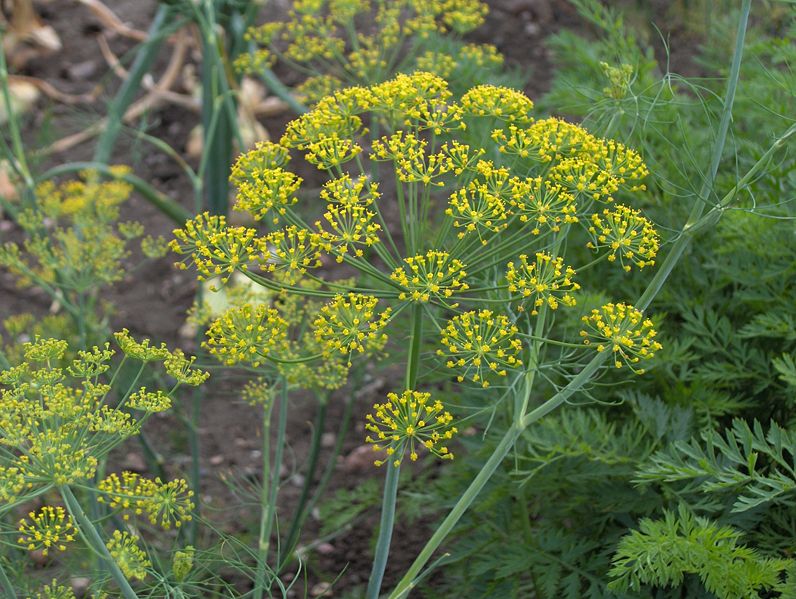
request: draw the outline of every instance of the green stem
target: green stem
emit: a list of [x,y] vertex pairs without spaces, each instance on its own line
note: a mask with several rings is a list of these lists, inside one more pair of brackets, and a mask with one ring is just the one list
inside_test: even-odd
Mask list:
[[130,585],[114,559],[110,554],[98,531],[84,512],[69,486],[60,487],[60,492],[70,513],[75,519],[81,532],[92,550],[98,554],[105,562],[112,576],[118,585],[125,599],[138,599],[137,595]]
[[306,509],[310,495],[310,491],[316,474],[321,445],[321,439],[326,419],[328,404],[327,398],[323,396],[316,415],[310,449],[308,465],[304,483],[297,507],[288,533],[285,545],[285,552],[288,557],[298,541],[302,526],[308,514]]
[[432,536],[404,576],[390,595],[388,599],[396,599],[406,596],[414,587],[414,582],[423,567],[469,507],[508,454],[522,431],[520,427],[512,425],[502,439],[480,471]]
[[[389,555],[390,544],[394,526],[396,503],[400,471],[400,463],[395,465],[388,459],[386,465],[387,471],[383,496],[379,532],[374,559],[366,595],[367,599],[378,599]],[[423,320],[423,303],[414,303],[411,309],[411,336],[406,366],[405,385],[406,390],[413,390],[416,384],[419,368],[420,346],[422,338]]]
[[269,407],[264,418],[263,443],[263,489],[261,493],[261,522],[258,546],[258,558],[253,597],[257,599],[263,599],[266,588],[265,580],[267,571],[267,562],[270,545],[270,539],[276,514],[276,506],[286,430],[288,405],[288,386],[286,380],[282,378],[276,443],[273,462],[269,461],[270,453],[270,415],[272,406]]

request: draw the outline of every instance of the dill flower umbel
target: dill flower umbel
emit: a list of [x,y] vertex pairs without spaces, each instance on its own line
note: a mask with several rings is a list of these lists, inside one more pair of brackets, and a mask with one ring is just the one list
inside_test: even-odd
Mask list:
[[399,299],[427,303],[433,298],[450,298],[454,293],[467,290],[468,286],[464,279],[466,275],[463,264],[445,252],[430,250],[424,255],[418,255],[404,259],[405,266],[397,268],[389,277],[405,289],[399,294]]
[[509,201],[513,212],[522,223],[531,223],[531,233],[538,236],[543,229],[555,232],[560,232],[562,225],[578,223],[576,203],[573,195],[565,191],[563,187],[545,180],[539,177],[522,180],[516,179],[511,182],[512,187]]
[[145,514],[151,523],[165,529],[169,529],[173,526],[178,528],[192,519],[191,513],[195,506],[192,500],[193,494],[184,479],[176,479],[164,482],[159,478],[152,480],[131,472],[123,471],[121,477],[114,473],[101,480],[97,487],[99,492],[98,501],[106,504],[112,509],[121,511],[123,518],[128,521],[132,515],[139,516]]
[[229,366],[242,362],[247,362],[256,367],[274,352],[279,352],[283,349],[287,336],[288,323],[281,317],[276,309],[260,304],[246,304],[229,310],[211,324],[206,333],[207,339],[203,345],[212,354]]
[[127,578],[143,580],[147,577],[147,568],[151,567],[151,563],[143,549],[138,545],[139,539],[138,537],[127,532],[115,530],[112,537],[106,544],[109,552],[121,570]]
[[639,269],[656,264],[654,260],[659,248],[659,235],[650,221],[641,215],[640,211],[629,208],[623,205],[617,205],[610,209],[604,209],[601,214],[596,213],[591,216],[592,223],[588,230],[592,239],[587,245],[590,249],[599,250],[604,248],[608,249],[608,261],[615,262],[617,258],[625,271],[631,271],[631,264],[635,264]]
[[490,378],[507,376],[508,369],[520,367],[523,362],[517,357],[522,349],[521,341],[515,337],[519,330],[504,314],[496,314],[489,310],[467,312],[453,317],[441,332],[441,341],[447,350],[437,350],[437,354],[446,359],[446,367],[459,370],[458,381],[471,380],[485,388],[490,387]]
[[643,359],[650,359],[663,346],[655,340],[656,334],[652,320],[644,318],[642,312],[634,307],[623,303],[608,303],[601,308],[592,310],[591,314],[584,316],[582,320],[586,329],[579,332],[585,345],[593,345],[598,352],[613,351],[614,366],[620,369],[624,363],[640,375],[644,369],[637,369],[633,366]]
[[370,353],[381,350],[387,342],[387,335],[382,332],[390,318],[391,309],[387,308],[377,316],[375,308],[378,303],[378,298],[350,292],[347,296],[338,295],[329,303],[323,306],[313,325],[315,338],[331,353],[337,352],[350,357],[353,352]]
[[529,305],[531,315],[537,315],[539,308],[545,304],[553,310],[557,309],[560,303],[566,306],[574,306],[576,302],[571,293],[581,288],[571,278],[576,274],[572,268],[563,264],[563,258],[559,257],[554,258],[549,254],[539,251],[535,256],[535,261],[529,263],[527,255],[520,255],[516,263],[512,261],[507,264],[506,276],[509,291],[518,296],[518,309],[523,312]]
[[267,168],[249,172],[237,182],[237,197],[235,205],[236,209],[247,212],[253,216],[255,220],[261,220],[270,214],[271,220],[274,224],[278,223],[281,216],[285,215],[287,206],[294,204],[298,201],[294,195],[302,183],[302,179],[291,172],[279,167]]
[[483,245],[487,244],[486,234],[497,234],[508,226],[507,220],[508,214],[505,203],[500,197],[490,192],[484,183],[473,181],[467,188],[459,190],[451,195],[446,213],[454,218],[453,223],[454,227],[464,229],[458,234],[459,238],[463,238],[469,233],[475,232]]
[[438,400],[431,401],[430,394],[406,389],[400,396],[394,393],[387,394],[387,402],[373,405],[374,414],[367,414],[365,427],[372,435],[366,436],[366,442],[373,444],[374,451],[384,450],[388,457],[387,460],[376,460],[375,465],[380,466],[389,460],[396,467],[400,465],[408,449],[410,460],[415,461],[418,457],[417,449],[423,447],[430,453],[444,459],[453,459],[453,455],[445,444],[449,440],[459,431],[452,425],[453,416],[445,410],[443,404]]
[[38,590],[32,599],[77,599],[71,587],[58,584],[57,580],[53,579],[49,584],[45,585]]
[[139,391],[132,393],[128,399],[127,404],[130,408],[150,413],[162,412],[171,408],[171,399],[167,394],[160,390],[153,392],[149,392],[143,386]]
[[62,507],[43,506],[38,512],[30,512],[27,519],[20,520],[18,527],[19,536],[17,542],[29,550],[41,550],[43,555],[47,555],[52,548],[65,552],[67,543],[74,541],[77,532],[71,517],[67,515]]
[[[199,280],[220,276],[222,283],[226,283],[232,273],[238,270],[247,270],[251,264],[268,261],[268,246],[265,240],[259,237],[256,230],[244,227],[228,227],[224,216],[213,215],[204,212],[186,223],[182,229],[175,229],[173,233],[175,237],[169,244],[170,249],[177,254],[188,255],[192,260],[199,273]],[[188,266],[183,262],[179,262],[174,266],[185,270]]]
[[514,124],[524,125],[533,122],[531,114],[533,107],[533,102],[521,92],[510,88],[491,85],[481,85],[472,88],[462,96],[461,103],[465,113],[477,116],[492,117]]

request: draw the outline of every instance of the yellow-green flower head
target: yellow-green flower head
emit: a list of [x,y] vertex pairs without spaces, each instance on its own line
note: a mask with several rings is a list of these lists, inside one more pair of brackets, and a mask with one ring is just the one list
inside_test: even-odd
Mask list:
[[388,65],[383,48],[376,41],[369,37],[363,36],[359,36],[361,43],[360,47],[353,50],[346,57],[351,73],[359,80],[366,81],[377,80],[383,78],[381,74],[387,71]]
[[305,105],[311,107],[318,103],[321,99],[332,94],[337,90],[344,86],[343,81],[333,75],[325,74],[309,77],[295,88],[294,92],[299,100]]
[[162,391],[158,390],[154,392],[149,392],[143,386],[136,392],[132,393],[128,399],[127,404],[131,409],[143,411],[147,413],[154,413],[166,411],[171,408],[172,402],[171,397]]
[[482,147],[474,150],[468,145],[460,143],[455,140],[450,141],[452,142],[443,144],[439,150],[450,159],[451,170],[457,177],[466,171],[475,170],[477,164],[481,162],[480,157],[487,153]]
[[283,229],[270,233],[264,238],[270,250],[271,258],[263,267],[270,272],[282,271],[288,279],[288,282],[294,284],[298,282],[308,269],[320,267],[322,241],[320,234],[291,225]]
[[181,349],[177,348],[169,353],[163,362],[164,368],[167,374],[173,378],[180,384],[185,384],[191,386],[198,386],[204,383],[210,376],[209,372],[193,367],[196,360],[195,356],[187,357]]
[[459,53],[460,61],[466,64],[481,68],[489,68],[502,66],[504,62],[504,57],[493,44],[471,44],[464,45]]
[[50,584],[45,585],[38,590],[32,599],[77,599],[71,587],[58,584],[57,580],[53,579]]
[[370,4],[369,0],[329,0],[329,13],[335,20],[343,24],[347,23],[357,15],[370,10]]
[[625,271],[631,271],[631,264],[635,264],[639,269],[654,265],[660,242],[660,237],[651,222],[638,211],[622,205],[617,205],[610,209],[604,209],[601,214],[597,213],[592,216],[592,225],[587,229],[593,239],[586,246],[597,251],[607,248],[609,261],[614,262],[617,258]]
[[183,582],[186,580],[193,569],[194,564],[195,548],[189,545],[182,550],[175,551],[172,566],[172,570],[174,577],[177,582]]
[[[226,283],[230,275],[237,270],[246,271],[251,263],[268,261],[267,243],[257,235],[257,230],[244,227],[228,227],[224,216],[203,213],[185,223],[184,228],[174,230],[175,239],[170,242],[170,249],[176,253],[190,256],[199,273],[199,280],[220,276],[222,283]],[[174,265],[183,269],[187,268],[184,262],[179,262]]]
[[631,191],[642,191],[647,188],[641,181],[649,174],[649,170],[640,155],[635,150],[628,148],[622,144],[613,140],[601,140],[601,149],[595,160],[599,167],[608,172],[617,179],[620,185],[627,188]]
[[244,386],[241,392],[241,397],[245,402],[254,407],[258,406],[267,407],[273,401],[274,395],[274,389],[266,380],[259,378],[247,382]]
[[511,183],[512,187],[509,202],[513,212],[522,223],[528,223],[532,226],[530,230],[533,235],[539,235],[543,229],[558,232],[563,225],[578,223],[576,202],[573,195],[565,191],[561,186],[538,177],[523,180],[513,179]]
[[361,206],[337,206],[331,205],[323,216],[327,223],[327,229],[323,228],[321,221],[317,221],[316,225],[325,250],[336,255],[337,262],[342,262],[345,254],[350,253],[359,257],[364,255],[363,247],[369,247],[380,242],[379,233],[381,226],[374,222],[375,213]]
[[270,214],[271,220],[274,224],[279,223],[279,217],[285,215],[286,207],[295,204],[298,200],[294,195],[302,183],[302,179],[291,172],[279,167],[260,170],[256,173],[237,183],[237,196],[235,205],[236,209],[248,212],[257,220],[261,220]]
[[417,302],[429,302],[433,299],[450,298],[454,293],[466,291],[469,287],[465,281],[466,274],[463,263],[457,259],[453,258],[446,252],[430,250],[426,254],[405,258],[404,265],[394,270],[390,277],[394,281],[398,283],[403,289],[399,295],[399,299]]
[[339,177],[331,179],[325,183],[320,193],[322,199],[331,204],[338,204],[345,207],[363,206],[367,207],[382,196],[378,191],[378,183],[371,181],[369,177],[362,175],[354,181],[348,173]]
[[322,307],[313,324],[315,338],[326,350],[330,354],[341,354],[350,358],[351,353],[371,353],[381,350],[387,342],[387,335],[382,332],[390,319],[391,309],[387,308],[379,314],[375,312],[379,300],[375,297],[354,293],[346,295],[338,295]]
[[446,214],[453,217],[453,226],[463,230],[458,233],[459,238],[463,238],[469,233],[475,233],[485,246],[488,240],[485,235],[501,233],[508,225],[506,205],[501,198],[490,193],[485,185],[478,182],[473,182],[465,188],[453,193],[449,200],[449,206],[446,210]]
[[53,549],[65,552],[67,543],[74,541],[77,532],[71,517],[66,514],[65,510],[61,507],[44,506],[37,512],[29,512],[28,518],[20,520],[18,527],[19,536],[17,542],[28,550],[41,550],[43,555],[48,555],[49,551]]
[[152,524],[168,530],[173,526],[178,527],[192,519],[191,513],[195,506],[192,500],[193,494],[184,479],[176,479],[162,483],[160,478],[150,480],[135,473],[124,471],[121,477],[114,473],[102,480],[97,487],[99,492],[98,501],[107,504],[111,509],[120,511],[124,520],[129,520],[132,515],[138,516],[145,515]]
[[336,36],[336,25],[332,18],[311,14],[297,14],[291,11],[291,19],[286,23],[283,38],[289,42],[287,48],[284,52],[285,57],[295,62],[304,63],[319,59],[331,60],[338,56],[342,55],[345,49],[345,42]]
[[192,512],[196,506],[192,500],[194,492],[188,488],[187,482],[183,479],[174,479],[163,483],[158,477],[153,482],[145,509],[151,523],[167,530],[174,526],[178,528],[183,524],[192,520]]
[[247,41],[252,41],[258,44],[266,46],[270,45],[277,36],[283,30],[283,24],[276,22],[269,22],[261,25],[248,28],[244,35],[244,39]]
[[164,257],[168,254],[169,249],[168,242],[165,237],[159,235],[155,236],[147,235],[141,239],[140,246],[142,254],[149,259],[156,259]]
[[115,351],[111,350],[109,343],[106,342],[103,348],[93,347],[88,351],[80,350],[77,353],[77,357],[67,369],[67,371],[73,378],[94,379],[109,370],[111,358],[115,355]]
[[105,405],[103,405],[95,412],[88,415],[87,420],[89,425],[88,430],[92,432],[101,433],[114,436],[118,440],[122,440],[136,435],[140,433],[140,423],[133,419],[130,414],[118,410]]
[[31,428],[24,433],[24,439],[19,441],[27,444],[23,467],[29,479],[38,483],[45,482],[60,486],[86,480],[94,475],[98,463],[97,458],[90,454],[84,446],[86,433],[93,421],[93,415],[90,414],[59,427],[40,431]]
[[644,370],[633,367],[643,359],[650,359],[663,346],[655,340],[656,334],[652,320],[643,318],[643,313],[631,305],[609,303],[598,309],[592,310],[591,314],[583,317],[582,320],[586,328],[580,332],[584,345],[593,345],[598,352],[609,351],[613,352],[614,366],[619,369],[625,363],[635,372],[641,374]]
[[527,132],[539,147],[540,159],[544,162],[579,157],[586,161],[594,161],[594,157],[599,155],[603,150],[602,140],[598,139],[581,126],[553,117],[533,122],[528,128]]
[[531,123],[533,119],[531,112],[533,108],[533,102],[521,92],[507,87],[488,85],[479,85],[468,90],[460,100],[465,113],[477,116],[490,117],[505,121],[510,124],[517,124],[521,125]]
[[580,157],[565,159],[553,166],[550,172],[550,179],[563,187],[576,197],[610,203],[614,200],[613,195],[619,188],[619,180],[609,172],[601,169],[598,165]]
[[531,315],[537,315],[539,307],[546,305],[555,311],[561,303],[565,306],[575,306],[576,300],[570,293],[580,289],[579,285],[572,280],[576,272],[572,268],[564,265],[561,257],[554,258],[549,254],[540,252],[535,254],[535,261],[529,263],[527,255],[520,255],[516,263],[512,261],[507,264],[506,276],[509,291],[518,303],[518,309],[523,312],[529,305]]
[[431,73],[423,71],[418,71],[411,74],[400,74],[390,80],[371,88],[374,100],[373,111],[385,119],[392,128],[407,126],[414,126],[423,116],[429,112],[429,106],[445,104],[452,95],[445,80]]
[[429,72],[446,79],[450,77],[457,67],[457,62],[455,58],[449,55],[433,50],[427,50],[417,58],[416,63],[419,70]]
[[341,138],[337,135],[321,136],[318,140],[307,144],[305,148],[306,152],[304,157],[307,162],[314,165],[320,170],[331,170],[355,158],[362,150],[361,146],[348,138]]
[[163,343],[158,347],[152,346],[150,339],[145,339],[140,342],[136,341],[126,328],[118,332],[114,333],[114,337],[121,350],[127,357],[145,362],[166,360],[170,353],[167,347]]
[[13,503],[24,489],[30,485],[26,480],[25,474],[18,467],[0,467],[0,502],[7,503]]
[[68,341],[48,338],[41,339],[37,338],[34,342],[27,342],[23,344],[23,350],[25,359],[29,361],[47,363],[59,361],[64,355],[68,348]]
[[207,340],[203,345],[212,354],[227,365],[234,365],[242,362],[257,367],[267,358],[275,352],[280,353],[284,351],[287,335],[288,324],[275,309],[262,305],[247,304],[229,310],[211,324],[207,331]]
[[125,576],[129,579],[145,580],[147,573],[147,569],[151,567],[151,563],[143,549],[138,545],[139,537],[132,535],[126,532],[115,530],[111,538],[106,544],[110,554]]
[[388,456],[386,460],[376,460],[375,464],[379,466],[389,461],[396,467],[400,466],[408,449],[410,460],[415,461],[418,457],[418,449],[422,447],[432,454],[443,459],[453,459],[453,455],[445,444],[459,431],[452,424],[453,416],[445,410],[443,404],[438,400],[431,401],[430,394],[406,389],[400,396],[394,393],[387,394],[387,402],[373,405],[374,414],[367,414],[365,428],[371,434],[366,437],[366,442],[373,444],[374,451],[384,451]]
[[[277,364],[279,373],[288,383],[292,387],[301,389],[317,391],[322,390],[332,391],[341,388],[346,384],[350,367],[349,362],[345,357],[338,354],[328,354],[321,359],[310,362],[301,359],[302,355],[296,353],[285,354],[286,361]],[[311,335],[307,335],[302,344],[302,354],[317,355],[322,354],[325,348]]]
[[311,145],[325,138],[352,139],[359,135],[363,132],[362,120],[358,116],[345,114],[342,109],[341,103],[333,101],[331,106],[326,102],[329,98],[323,98],[314,109],[298,117],[287,124],[285,133],[279,142],[285,147],[305,150]]
[[516,337],[518,329],[505,315],[493,313],[490,309],[463,313],[452,318],[441,332],[441,341],[448,351],[438,350],[437,355],[447,358],[446,366],[460,372],[456,379],[460,382],[470,380],[486,388],[490,386],[490,379],[507,376],[509,369],[520,367],[522,363],[518,356],[522,349],[522,344]]
[[445,0],[442,16],[443,23],[450,29],[460,34],[464,34],[469,32],[482,25],[489,10],[487,4],[478,0]]

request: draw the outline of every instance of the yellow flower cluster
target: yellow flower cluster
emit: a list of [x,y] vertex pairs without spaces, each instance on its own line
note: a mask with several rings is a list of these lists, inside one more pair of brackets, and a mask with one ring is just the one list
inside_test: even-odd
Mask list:
[[377,315],[375,309],[379,301],[376,297],[353,293],[346,295],[339,295],[322,307],[319,314],[313,323],[314,334],[317,341],[327,349],[327,354],[339,353],[349,357],[353,353],[371,353],[381,350],[387,342],[387,335],[382,331],[390,320],[391,309],[387,308]]
[[320,193],[320,198],[331,204],[338,204],[343,207],[367,207],[380,198],[381,194],[378,191],[378,183],[372,181],[367,177],[363,175],[354,180],[347,173],[340,177],[332,179],[325,183]]
[[244,362],[257,367],[266,359],[284,351],[287,335],[288,324],[279,314],[277,310],[262,304],[246,304],[229,310],[211,324],[206,333],[208,339],[202,344],[209,352],[227,365],[233,365]]
[[538,236],[543,228],[558,233],[563,225],[578,223],[575,197],[560,186],[539,177],[522,180],[516,179],[512,180],[512,188],[509,202],[513,214],[517,216],[521,223],[528,223],[532,224],[531,233]]
[[178,528],[192,519],[192,512],[195,506],[192,500],[194,493],[190,490],[184,478],[164,482],[159,478],[152,480],[124,470],[121,477],[114,473],[102,480],[97,487],[99,492],[98,501],[107,504],[111,509],[120,511],[124,520],[129,520],[132,515],[138,516],[145,514],[151,523],[167,530],[174,526]]
[[445,252],[430,250],[425,254],[409,257],[404,259],[405,266],[396,268],[389,277],[403,288],[398,299],[426,303],[433,299],[450,298],[455,292],[462,292],[469,288],[465,281],[466,273],[462,263]]
[[486,185],[478,181],[473,181],[465,189],[461,189],[451,195],[446,213],[454,219],[453,223],[454,227],[464,229],[458,234],[461,239],[468,233],[476,232],[483,245],[487,245],[487,240],[482,234],[489,233],[497,234],[509,226],[507,220],[508,215],[505,203],[499,196],[490,193]]
[[533,121],[531,114],[533,107],[533,102],[521,92],[510,88],[490,85],[480,85],[470,89],[462,96],[461,103],[465,113],[477,116],[490,117],[505,121],[510,124],[527,125]]
[[55,549],[65,552],[67,543],[74,541],[77,531],[71,518],[62,507],[43,506],[38,512],[30,512],[27,519],[20,520],[18,527],[19,536],[17,542],[28,550],[40,550],[46,557],[51,549]]
[[127,404],[131,409],[140,410],[149,413],[163,412],[171,408],[172,402],[171,397],[162,391],[158,390],[154,392],[147,391],[143,386],[140,390],[131,394],[128,399]]
[[510,293],[518,295],[518,309],[522,311],[526,310],[526,305],[530,305],[530,312],[533,316],[538,314],[538,309],[544,305],[549,306],[552,310],[556,310],[560,303],[566,306],[575,306],[576,300],[570,293],[581,289],[572,279],[576,273],[572,268],[563,264],[563,257],[554,257],[542,251],[535,254],[535,261],[529,263],[527,255],[520,255],[516,264],[512,261],[507,264],[506,277]]
[[131,239],[143,232],[140,223],[118,223],[120,206],[131,195],[132,187],[121,179],[130,171],[125,167],[112,167],[109,180],[104,180],[95,172],[88,171],[81,173],[81,179],[60,184],[48,180],[36,188],[36,201],[22,208],[15,219],[26,235],[24,243],[8,242],[0,246],[0,265],[13,273],[22,287],[36,285],[60,291],[65,301],[72,301],[75,295],[96,292],[103,287],[121,280],[127,271],[123,260],[129,256],[128,246]]
[[619,189],[619,180],[609,172],[602,169],[596,164],[580,158],[565,158],[551,168],[550,178],[563,187],[578,199],[583,198],[606,202],[612,202],[614,193]]
[[295,284],[307,270],[321,266],[321,254],[322,242],[320,234],[292,225],[285,228],[268,234],[264,239],[265,244],[271,249],[271,259],[263,265],[264,269],[270,272],[281,271],[286,277],[289,283]]
[[145,580],[147,574],[147,569],[152,565],[145,552],[138,546],[139,538],[127,532],[115,530],[111,538],[106,544],[110,554],[125,576],[129,579]]
[[587,329],[579,332],[585,345],[593,345],[598,352],[609,351],[613,352],[614,366],[619,369],[625,363],[635,372],[641,374],[644,370],[633,367],[643,359],[650,359],[663,346],[655,340],[656,333],[651,319],[645,319],[641,311],[630,305],[622,303],[609,303],[581,318]]
[[446,359],[446,367],[461,371],[457,377],[458,381],[470,380],[486,388],[490,386],[490,379],[495,376],[506,377],[509,369],[520,367],[522,363],[518,356],[522,349],[522,344],[516,337],[518,329],[504,314],[497,314],[490,310],[469,311],[453,317],[441,332],[441,342],[448,350],[437,350],[438,355]]
[[[224,216],[203,213],[186,222],[182,229],[175,229],[173,233],[175,237],[169,244],[170,249],[175,253],[189,256],[198,270],[200,281],[220,276],[222,283],[226,283],[233,272],[237,270],[249,270],[249,264],[267,262],[269,255],[267,241],[258,237],[256,230],[244,227],[229,227]],[[187,266],[184,262],[179,262],[174,266],[186,270]]]
[[587,244],[590,249],[599,250],[604,248],[608,249],[608,261],[615,262],[617,258],[625,271],[631,271],[631,264],[635,264],[639,269],[654,265],[660,243],[658,234],[651,222],[635,210],[622,205],[617,205],[611,209],[604,209],[602,214],[596,213],[591,216],[592,223],[588,230],[593,239]]
[[45,585],[34,595],[32,599],[77,599],[71,587],[58,584],[56,579],[53,579],[50,584]]
[[408,449],[410,460],[415,461],[419,457],[417,451],[421,447],[425,448],[428,452],[443,459],[453,459],[453,454],[445,444],[459,431],[452,424],[453,416],[445,410],[443,404],[438,400],[432,401],[429,393],[407,390],[399,396],[395,393],[388,393],[387,402],[373,405],[374,414],[367,414],[365,427],[368,432],[374,434],[366,436],[366,442],[373,444],[374,451],[385,451],[387,460],[376,460],[375,465],[380,466],[389,461],[396,467],[400,465]]
[[248,212],[257,220],[262,220],[271,212],[271,221],[275,224],[279,222],[280,216],[284,217],[287,206],[294,204],[298,201],[294,195],[300,186],[302,179],[291,172],[279,167],[260,170],[237,183],[237,196],[235,204],[236,209]]

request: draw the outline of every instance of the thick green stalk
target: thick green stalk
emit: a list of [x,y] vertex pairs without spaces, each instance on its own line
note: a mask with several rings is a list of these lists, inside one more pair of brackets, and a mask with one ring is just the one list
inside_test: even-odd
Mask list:
[[287,381],[283,379],[281,383],[281,389],[276,443],[273,463],[268,459],[270,455],[270,406],[264,419],[263,444],[263,490],[261,494],[261,522],[258,546],[258,557],[254,591],[253,595],[254,599],[263,599],[266,588],[265,580],[267,571],[267,562],[270,545],[270,539],[276,514],[276,505],[284,446],[288,407],[288,388]]
[[130,105],[141,88],[141,81],[153,64],[165,36],[164,29],[170,20],[171,12],[170,7],[166,4],[161,4],[156,13],[148,32],[147,40],[137,52],[135,60],[128,71],[127,76],[109,108],[108,121],[98,141],[94,156],[94,162],[106,163],[110,161],[114,145],[122,127],[124,115]]
[[102,558],[120,589],[124,599],[138,599],[137,595],[122,572],[114,559],[110,554],[98,531],[84,512],[69,486],[60,487],[60,492],[69,511],[72,515],[90,548]]
[[[387,469],[382,504],[379,533],[370,577],[366,595],[367,599],[378,599],[389,555],[390,544],[394,526],[395,513],[400,470],[400,466],[392,463],[388,458],[385,465]],[[414,390],[418,376],[420,352],[423,324],[423,305],[419,303],[414,303],[411,309],[411,336],[405,375],[405,390]]]
[[[563,389],[550,399],[523,417],[519,426],[512,426],[506,433],[488,461],[417,557],[410,568],[390,595],[388,599],[398,599],[405,596],[414,588],[415,580],[425,565],[453,528],[508,453],[516,440],[524,429],[561,405],[588,382],[607,358],[607,353],[603,352],[594,357],[580,373]],[[690,230],[700,220],[705,203],[712,193],[716,174],[723,150],[739,75],[745,35],[751,0],[744,0],[741,14],[732,64],[719,130],[717,134],[709,174],[705,181],[687,222],[660,269],[636,304],[639,309],[645,309],[658,293],[682,255],[692,237]]]

